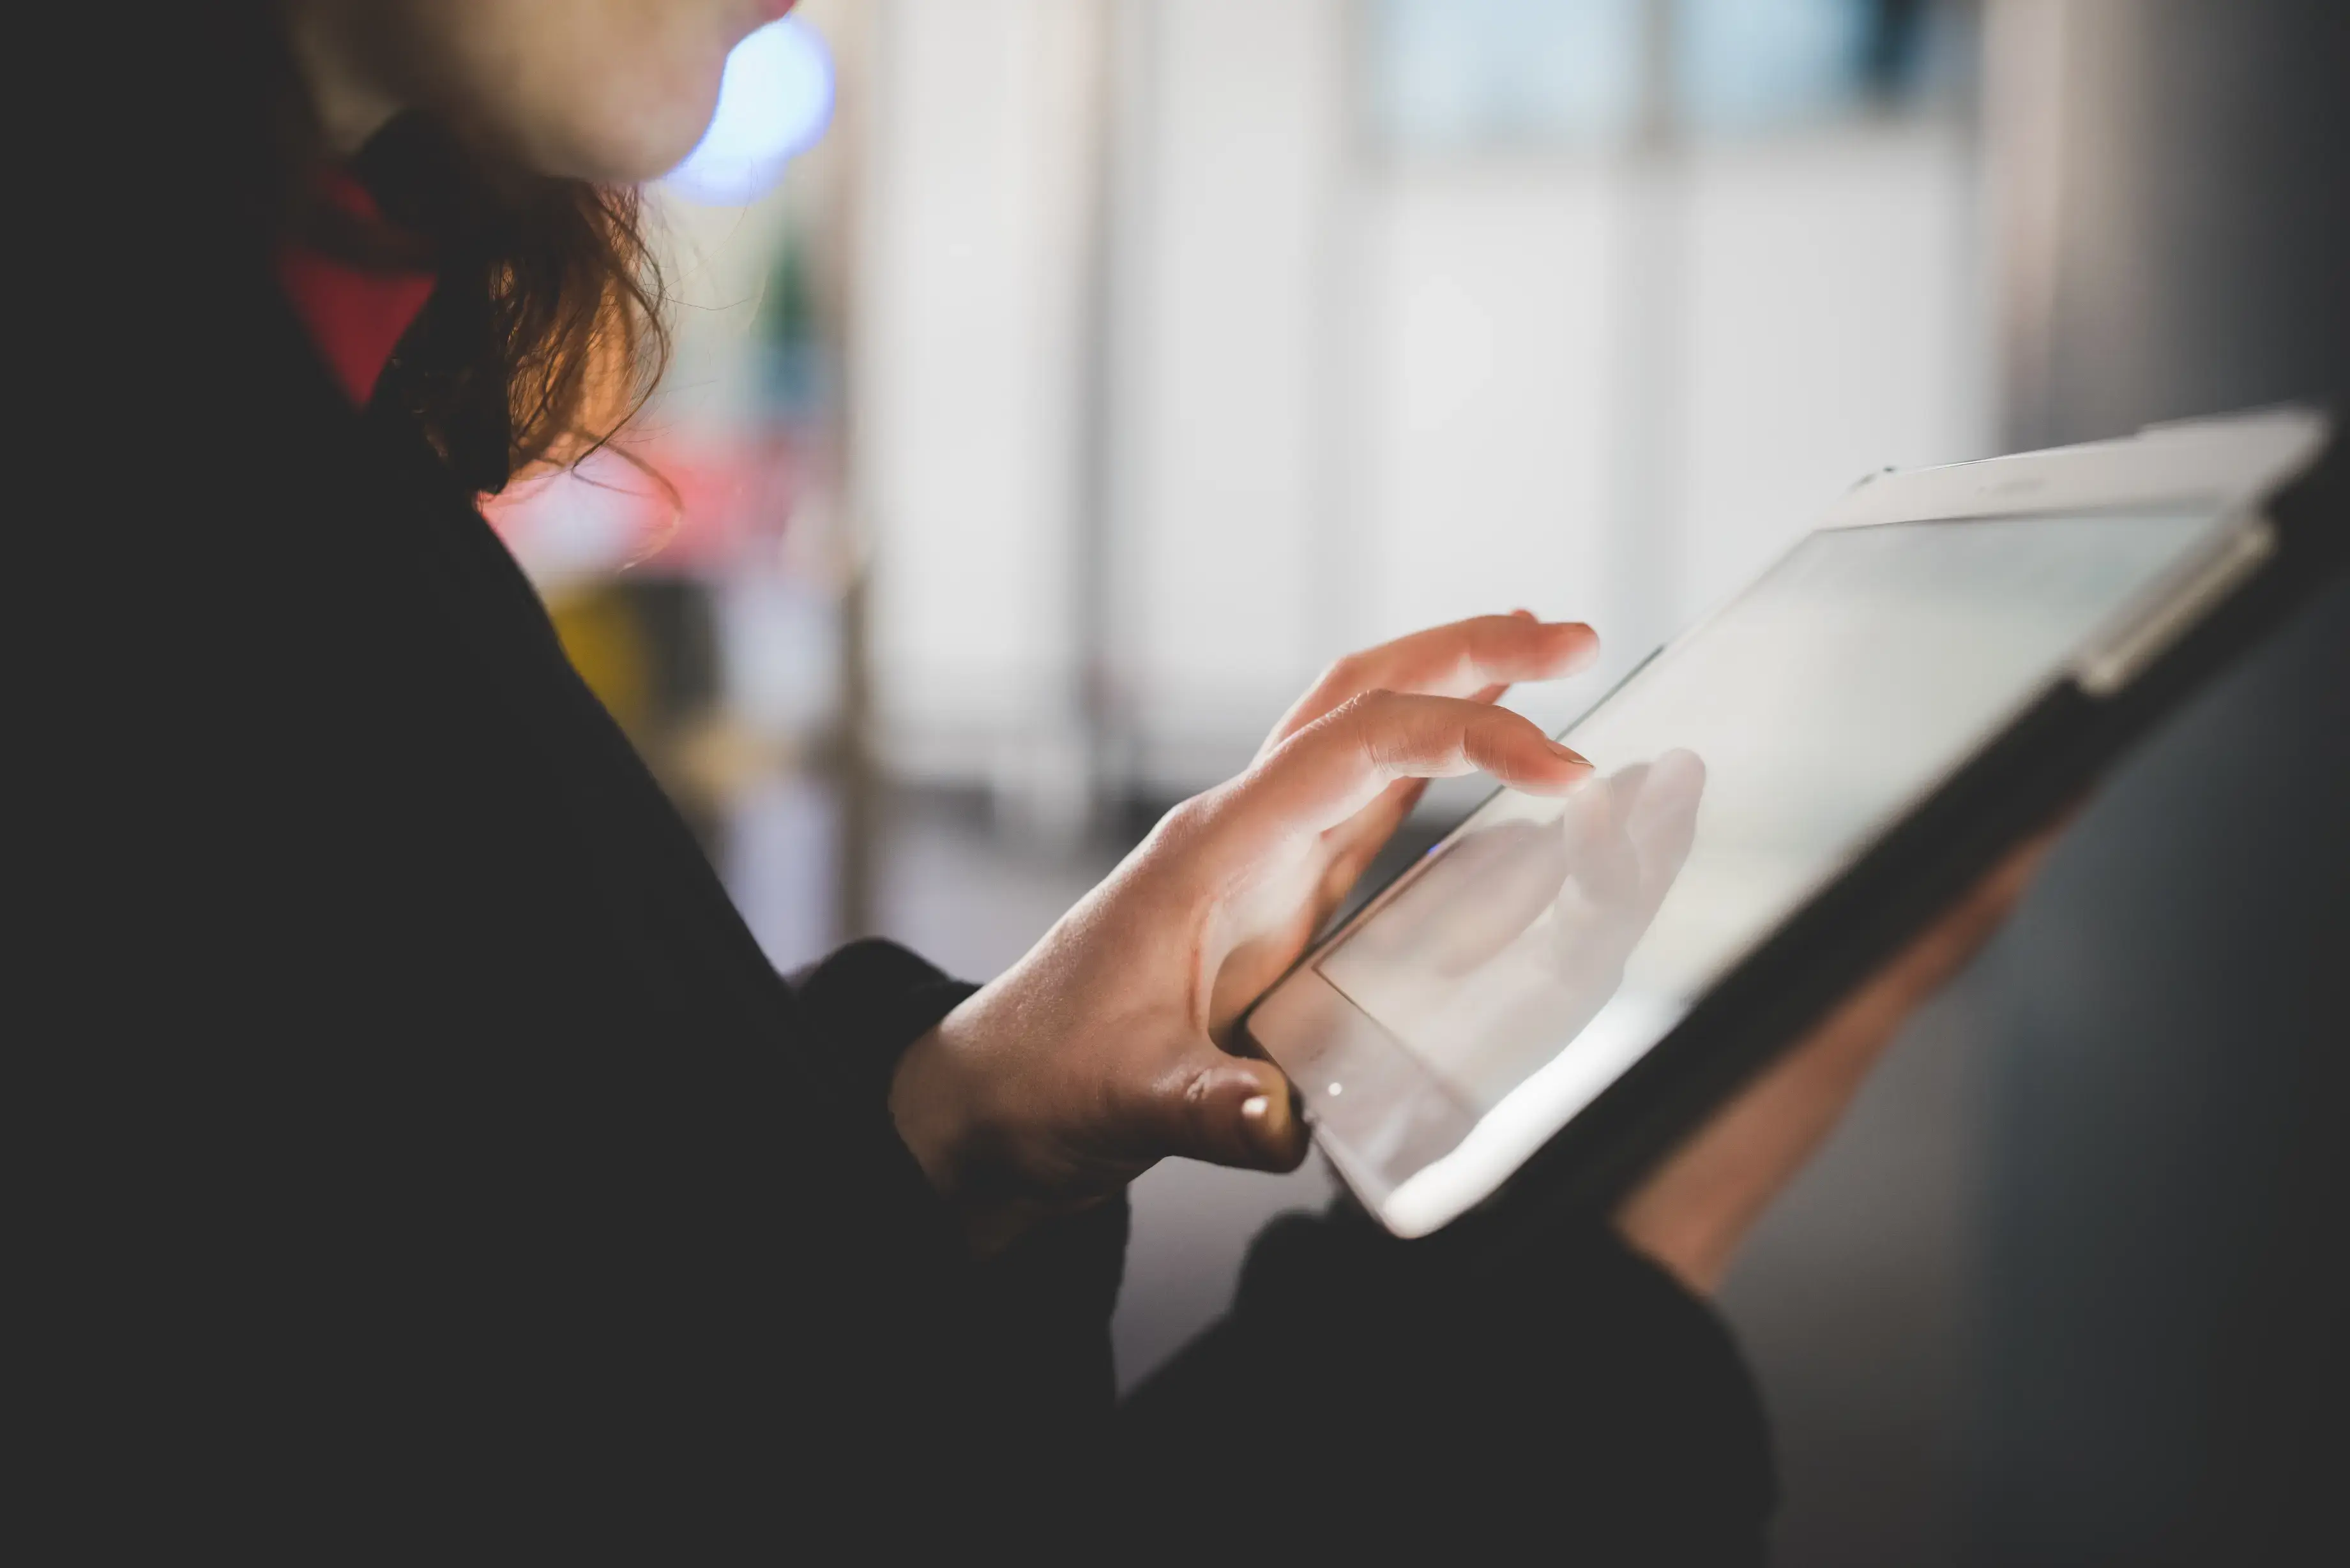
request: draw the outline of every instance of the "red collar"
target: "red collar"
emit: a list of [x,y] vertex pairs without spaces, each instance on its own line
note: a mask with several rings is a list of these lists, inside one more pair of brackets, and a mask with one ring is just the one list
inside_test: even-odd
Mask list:
[[[438,280],[431,272],[370,269],[290,240],[279,245],[275,262],[280,285],[328,369],[355,407],[365,408],[397,344],[421,312]],[[372,225],[385,221],[372,195],[348,171],[334,168],[320,182],[326,197],[350,215]]]

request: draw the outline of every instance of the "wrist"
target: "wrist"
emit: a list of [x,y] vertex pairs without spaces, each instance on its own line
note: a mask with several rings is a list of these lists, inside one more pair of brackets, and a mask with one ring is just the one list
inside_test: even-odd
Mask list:
[[941,1022],[920,1037],[900,1054],[893,1069],[888,1095],[888,1110],[898,1135],[941,1199],[953,1208],[967,1183],[963,1178],[971,1136],[965,1100],[954,1083],[954,1057]]
[[961,1008],[912,1044],[899,1059],[889,1087],[889,1111],[899,1137],[953,1219],[971,1252],[983,1257],[1001,1250],[1039,1217],[1035,1205],[1022,1200],[999,1156],[1006,1143],[986,1114],[983,1075],[972,1070],[967,1031],[957,1027]]

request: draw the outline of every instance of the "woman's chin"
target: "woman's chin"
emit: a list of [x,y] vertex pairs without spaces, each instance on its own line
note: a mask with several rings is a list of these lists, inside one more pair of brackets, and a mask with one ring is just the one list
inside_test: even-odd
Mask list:
[[531,167],[540,173],[607,184],[641,183],[660,178],[678,166],[700,141],[716,110],[717,79],[714,74],[705,93],[652,99],[626,112],[607,113],[558,128],[551,126],[519,151]]

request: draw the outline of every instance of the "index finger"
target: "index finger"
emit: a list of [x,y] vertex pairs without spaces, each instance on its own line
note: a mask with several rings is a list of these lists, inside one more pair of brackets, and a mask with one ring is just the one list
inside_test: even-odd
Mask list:
[[1225,810],[1219,813],[1240,830],[1232,839],[1243,854],[1258,854],[1282,837],[1326,832],[1356,815],[1398,779],[1455,776],[1481,770],[1525,793],[1559,795],[1591,775],[1591,763],[1516,712],[1463,699],[1376,691],[1359,695],[1283,741],[1235,784]]
[[1338,659],[1290,710],[1269,735],[1265,752],[1364,692],[1378,690],[1461,698],[1523,681],[1559,678],[1586,666],[1597,654],[1598,638],[1589,626],[1576,622],[1543,622],[1525,610],[1512,614],[1478,617],[1423,630]]

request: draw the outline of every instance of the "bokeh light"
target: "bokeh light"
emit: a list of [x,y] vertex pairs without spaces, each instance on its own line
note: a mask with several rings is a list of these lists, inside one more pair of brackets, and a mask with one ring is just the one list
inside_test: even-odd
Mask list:
[[788,17],[759,28],[739,43],[727,58],[716,109],[703,138],[662,183],[687,199],[709,205],[731,206],[750,203],[774,186],[791,159],[813,145],[829,125],[835,95],[833,61],[820,35],[802,22]]

